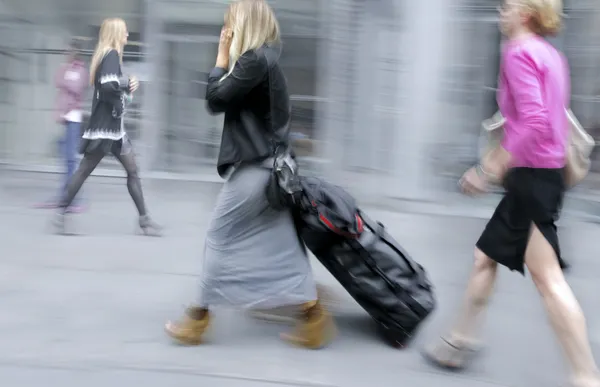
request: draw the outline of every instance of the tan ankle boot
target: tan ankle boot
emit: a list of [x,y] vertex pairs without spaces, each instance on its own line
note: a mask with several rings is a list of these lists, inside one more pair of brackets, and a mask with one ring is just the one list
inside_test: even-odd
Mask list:
[[328,344],[333,338],[336,332],[335,325],[332,317],[318,301],[313,301],[302,306],[303,313],[295,331],[291,334],[286,334],[282,335],[283,339],[293,344],[305,347],[311,349],[318,349]]
[[166,325],[165,328],[167,334],[181,344],[190,345],[197,345],[201,343],[203,335],[209,325],[210,319],[210,314],[208,310],[202,308],[192,307],[187,310],[185,315],[181,322],[174,323],[169,321]]
[[[269,322],[284,323],[295,323],[302,314],[302,305],[289,305],[281,307],[269,309],[254,309],[248,311],[248,315],[252,318]],[[335,303],[335,299],[332,290],[321,284],[317,284],[317,297],[321,305],[330,310]]]

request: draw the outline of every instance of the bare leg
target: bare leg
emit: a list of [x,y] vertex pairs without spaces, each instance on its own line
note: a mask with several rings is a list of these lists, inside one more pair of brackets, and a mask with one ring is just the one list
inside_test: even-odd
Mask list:
[[563,349],[571,368],[575,385],[583,387],[600,386],[596,364],[591,350],[587,333],[586,321],[580,306],[565,278],[557,260],[554,250],[536,226],[532,225],[531,235],[526,252],[525,261],[537,288],[543,300],[549,319]]
[[450,332],[450,339],[459,344],[469,344],[478,339],[484,315],[496,282],[497,270],[497,263],[489,258],[480,250],[476,247],[475,252],[475,263],[467,288],[461,312],[453,328]]
[[483,318],[496,281],[497,263],[489,258],[480,250],[475,248],[475,261],[472,273],[467,288],[463,305],[456,323],[450,331],[448,336],[441,338],[425,351],[425,356],[431,361],[440,366],[455,369],[463,368],[468,360],[467,356],[472,354],[476,346]]

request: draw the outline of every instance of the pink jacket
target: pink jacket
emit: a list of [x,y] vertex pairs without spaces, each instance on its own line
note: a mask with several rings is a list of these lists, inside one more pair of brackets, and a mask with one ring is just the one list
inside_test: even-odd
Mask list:
[[82,105],[89,80],[88,72],[83,61],[79,60],[73,60],[62,65],[56,73],[55,82],[58,92],[56,106],[56,116],[58,122],[63,122],[63,116],[70,111],[82,108]]
[[565,166],[569,126],[565,108],[569,106],[570,94],[570,84],[568,64],[564,56],[549,43],[540,37],[532,37],[521,40],[507,42],[503,48],[499,83],[498,102],[501,113],[506,119],[503,146],[512,156],[513,167],[548,168],[561,168]]

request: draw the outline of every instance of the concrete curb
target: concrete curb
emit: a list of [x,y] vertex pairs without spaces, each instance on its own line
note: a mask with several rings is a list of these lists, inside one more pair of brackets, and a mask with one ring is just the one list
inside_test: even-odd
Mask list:
[[[418,214],[435,216],[462,217],[482,219],[487,219],[491,217],[497,203],[501,198],[500,193],[492,193],[484,197],[474,199],[455,193],[449,193],[440,197],[444,200],[432,201],[416,201],[403,198],[385,197],[369,197],[358,194],[357,199],[363,207],[400,213]],[[576,190],[568,193],[564,213],[565,217],[592,222],[600,222],[600,196],[588,191]],[[146,180],[180,182],[201,184],[219,185],[225,182],[215,173],[199,173],[195,174],[171,172],[151,171],[146,173],[141,177]],[[53,175],[62,174],[62,170],[57,167],[33,167],[13,165],[0,165],[0,171],[7,173],[17,173],[19,178],[30,178],[26,175],[36,175],[40,178],[54,179]],[[119,169],[96,169],[91,176],[102,178],[109,185],[114,178],[122,178],[126,175]]]

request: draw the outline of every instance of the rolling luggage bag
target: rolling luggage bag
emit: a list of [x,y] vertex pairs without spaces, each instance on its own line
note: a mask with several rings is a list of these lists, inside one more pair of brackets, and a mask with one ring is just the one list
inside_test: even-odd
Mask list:
[[380,332],[386,341],[396,347],[404,347],[422,322],[434,310],[436,303],[432,285],[424,268],[413,260],[399,244],[387,231],[383,224],[372,220],[357,208],[354,198],[343,189],[315,178],[301,178],[302,192],[302,201],[293,208],[299,233],[307,247],[358,303],[376,322]]

